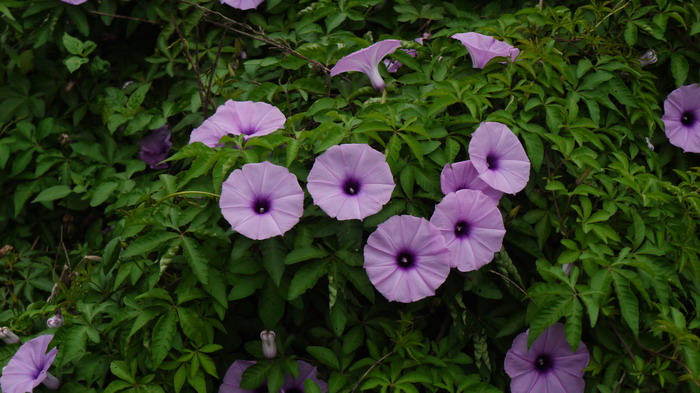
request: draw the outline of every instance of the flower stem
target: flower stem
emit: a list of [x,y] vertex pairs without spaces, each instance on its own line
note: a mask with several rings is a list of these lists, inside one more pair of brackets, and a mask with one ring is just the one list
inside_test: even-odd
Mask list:
[[57,390],[60,386],[60,380],[51,374],[47,372],[46,377],[42,383],[46,387],[51,390]]
[[160,204],[163,201],[167,199],[175,196],[184,195],[194,194],[205,195],[218,198],[220,197],[220,195],[206,192],[202,191],[183,191],[179,192],[176,192],[168,195],[160,199],[156,202],[156,205]]

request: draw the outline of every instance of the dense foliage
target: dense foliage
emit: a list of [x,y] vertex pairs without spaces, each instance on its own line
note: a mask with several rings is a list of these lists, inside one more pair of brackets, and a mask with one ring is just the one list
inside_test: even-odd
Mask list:
[[[0,323],[24,338],[52,331],[59,353],[51,372],[63,381],[60,392],[216,392],[227,367],[236,359],[263,359],[258,333],[264,329],[276,331],[279,357],[260,361],[245,374],[244,386],[255,387],[266,378],[272,392],[287,373],[297,373],[296,358],[317,365],[329,391],[480,392],[510,391],[502,361],[515,336],[529,328],[532,339],[557,322],[565,323],[567,341],[574,349],[582,340],[592,355],[585,374],[587,392],[700,392],[700,286],[700,179],[699,156],[669,144],[661,119],[664,99],[675,87],[700,82],[700,10],[694,1],[664,0],[562,1],[558,2],[383,0],[267,0],[255,10],[241,11],[215,1],[91,0],[77,7],[55,0],[3,0],[0,9]],[[492,264],[466,274],[453,269],[436,296],[406,304],[386,301],[372,286],[363,267],[363,246],[377,226],[398,213],[429,218],[441,198],[440,172],[445,164],[466,159],[470,136],[482,121],[504,122],[520,137],[533,167],[524,191],[503,197],[499,206],[508,233]],[[289,168],[303,187],[316,156],[340,143],[365,143],[384,153],[397,185],[387,206],[364,220],[337,221],[314,205],[307,191],[302,221],[284,235],[256,242],[231,230],[217,204],[223,179],[246,163],[266,161]],[[188,143],[191,132],[228,99],[269,102],[288,117],[284,129],[258,138],[224,137],[227,147],[215,148]],[[402,47],[416,50],[415,58],[400,50],[389,56],[404,65],[392,75],[381,66],[387,92],[375,92],[362,72],[329,77],[329,68],[345,55],[386,38],[404,39]],[[450,35],[473,30],[509,42],[521,50],[516,62],[491,61],[484,69],[473,69],[466,48]],[[139,143],[150,131],[169,125],[174,145],[166,169],[152,169],[138,157]],[[45,322],[59,308],[63,310],[64,326],[47,329]],[[18,347],[6,344],[0,347],[0,366],[7,363]],[[643,67],[638,59],[652,48],[659,61]]]

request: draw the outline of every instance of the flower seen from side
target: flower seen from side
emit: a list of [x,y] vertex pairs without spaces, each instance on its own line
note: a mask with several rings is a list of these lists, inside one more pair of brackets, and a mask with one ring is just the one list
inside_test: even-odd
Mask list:
[[676,89],[670,93],[664,103],[664,114],[662,118],[664,125],[666,135],[671,143],[676,146],[682,148],[684,152],[700,153],[700,86],[697,84],[691,84]]
[[479,178],[491,187],[505,193],[514,194],[520,191],[526,186],[529,179],[530,162],[522,145],[515,134],[504,124],[496,122],[483,122],[472,135],[468,149],[471,162],[479,174]]
[[219,140],[226,135],[242,135],[245,140],[253,137],[266,135],[284,127],[286,118],[279,109],[272,105],[263,102],[241,101],[228,100],[225,104],[219,106],[214,114],[207,119],[198,127],[192,131],[189,143],[201,142],[210,147],[220,146]]
[[362,219],[380,211],[385,204],[389,201],[395,185],[393,177],[384,155],[366,144],[344,144],[333,146],[317,157],[309,174],[307,187],[316,205],[329,215],[339,220]]
[[491,187],[479,178],[479,174],[470,160],[446,164],[441,173],[440,182],[442,192],[446,195],[452,192],[464,189],[478,190],[490,197],[498,201],[501,197],[503,193]]
[[495,57],[508,57],[514,62],[520,51],[516,48],[504,42],[497,40],[492,37],[473,32],[453,34],[452,38],[459,40],[467,49],[472,60],[473,68],[477,68],[482,69],[489,61]]
[[[228,369],[223,379],[223,382],[219,389],[219,393],[268,393],[268,386],[264,383],[256,389],[244,389],[240,387],[243,374],[248,368],[256,363],[256,361],[236,360]],[[299,377],[294,379],[291,375],[287,375],[279,393],[305,393],[305,381],[309,380],[315,382],[323,393],[327,392],[327,383],[317,378],[318,370],[312,365],[303,361],[298,360],[297,363],[299,367]]]
[[572,351],[566,340],[564,327],[561,323],[557,323],[546,330],[534,341],[528,351],[528,332],[522,333],[515,338],[511,348],[506,354],[504,367],[511,380],[511,393],[583,393],[585,386],[583,371],[589,360],[589,353],[584,343],[581,341],[576,351]]
[[223,182],[220,203],[222,214],[231,225],[232,229],[251,239],[260,240],[265,239],[283,234],[296,225],[303,213],[303,204],[304,194],[295,175],[291,174],[288,169],[268,162],[247,164],[231,173],[227,180]]
[[149,133],[142,139],[140,144],[141,146],[139,154],[139,158],[147,164],[152,169],[164,169],[168,167],[168,163],[160,163],[168,157],[168,154],[172,147],[171,133],[167,125]]
[[221,0],[221,3],[231,6],[231,7],[243,10],[254,9],[265,0]]
[[331,70],[330,75],[334,76],[344,72],[357,71],[365,73],[369,78],[372,85],[375,89],[380,91],[385,89],[385,84],[379,72],[379,64],[385,56],[394,52],[401,46],[401,41],[393,39],[388,39],[376,43],[366,48],[361,49],[342,58],[336,64]]
[[2,326],[4,327],[0,327],[0,340],[2,340],[5,344],[9,345],[19,343],[20,341],[19,337],[7,327]]
[[440,231],[426,219],[405,215],[392,217],[383,223],[369,236],[364,251],[364,267],[372,284],[387,300],[407,303],[416,301],[435,294],[435,290],[446,280],[450,269],[450,252]]
[[57,390],[61,382],[47,371],[53,362],[58,352],[56,347],[47,353],[48,346],[54,335],[41,335],[23,344],[3,369],[0,378],[0,388],[3,393],[19,393],[32,392],[34,388],[43,383],[48,388],[52,390]]
[[447,246],[451,252],[451,259],[450,266],[455,267],[464,272],[476,270],[492,261],[494,256],[501,248],[503,239],[506,232],[504,228],[503,219],[497,206],[498,202],[479,191],[465,189],[446,195],[436,207],[430,222],[441,231]]

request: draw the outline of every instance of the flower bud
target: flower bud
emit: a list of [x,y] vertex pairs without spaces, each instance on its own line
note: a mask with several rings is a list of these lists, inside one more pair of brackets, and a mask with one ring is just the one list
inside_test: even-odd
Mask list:
[[5,327],[0,327],[0,339],[6,343],[4,344],[15,344],[20,342],[19,337],[10,330],[9,328]]
[[62,314],[61,309],[59,308],[54,316],[50,317],[47,321],[46,323],[48,328],[58,328],[62,326],[64,321]]
[[572,274],[571,273],[572,268],[572,264],[570,263],[566,263],[568,264],[563,264],[561,267],[564,273],[568,275]]
[[649,49],[639,58],[638,59],[642,67],[656,63],[658,59],[657,58],[655,51],[651,49]]
[[263,353],[266,358],[271,359],[277,356],[277,350],[275,340],[275,335],[274,331],[263,330],[260,335],[262,342]]

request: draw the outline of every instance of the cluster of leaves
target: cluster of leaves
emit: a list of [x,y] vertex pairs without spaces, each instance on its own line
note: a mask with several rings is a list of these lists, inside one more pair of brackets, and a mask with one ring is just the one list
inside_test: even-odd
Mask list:
[[[452,392],[507,392],[509,382],[501,364],[514,336],[529,328],[532,339],[557,321],[565,322],[567,339],[573,347],[582,339],[591,352],[586,391],[700,391],[699,287],[700,172],[697,158],[667,143],[660,118],[664,97],[678,85],[700,82],[700,10],[691,2],[666,0],[566,1],[557,8],[509,1],[489,2],[467,9],[459,1],[381,0],[268,0],[255,11],[238,11],[214,1],[91,1],[75,7],[56,0],[0,2],[0,196],[0,239],[0,323],[25,336],[42,332],[45,319],[61,306],[67,323],[54,333],[60,350],[56,365],[65,392],[214,392],[233,359],[262,359],[258,333],[266,328],[277,332],[280,357],[252,366],[243,383],[252,387],[267,377],[271,391],[284,373],[295,373],[295,358],[317,364],[331,391]],[[376,226],[397,213],[428,217],[442,197],[438,176],[445,163],[466,159],[470,133],[484,120],[506,123],[523,142],[533,167],[528,187],[517,196],[504,196],[501,205],[507,231],[504,248],[490,265],[465,275],[454,271],[436,296],[406,306],[387,302],[374,290],[362,267],[362,246]],[[306,197],[303,220],[283,237],[256,242],[230,231],[214,196],[229,173],[243,164],[267,160],[287,167],[304,183],[316,155],[339,143],[367,143],[384,153],[398,184],[390,201],[381,212],[361,222],[332,220]],[[271,102],[288,116],[284,130],[246,141],[244,149],[215,149],[187,144],[190,132],[227,99]],[[404,64],[396,74],[383,73],[389,89],[382,99],[359,73],[330,79],[326,70],[342,56],[383,38],[402,38],[418,57],[398,51],[390,57]],[[465,48],[449,36],[472,30],[510,41],[522,51],[517,62],[472,69]],[[151,171],[137,157],[139,138],[168,123],[176,145],[167,170]],[[637,59],[650,48],[656,52],[658,63],[643,68]],[[13,347],[0,346],[0,366],[12,356]],[[426,32],[431,37],[421,45],[411,41]],[[229,142],[243,147],[243,139],[229,138]],[[572,263],[570,276],[561,268]]]

